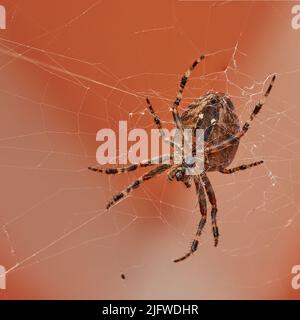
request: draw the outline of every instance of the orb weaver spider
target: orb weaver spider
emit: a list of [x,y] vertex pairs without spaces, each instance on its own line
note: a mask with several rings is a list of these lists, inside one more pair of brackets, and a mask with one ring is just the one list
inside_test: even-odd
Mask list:
[[[108,210],[114,205],[125,198],[145,181],[149,180],[167,171],[169,180],[171,181],[176,180],[182,182],[189,188],[194,183],[196,189],[201,216],[194,239],[188,252],[180,258],[174,260],[175,263],[186,259],[197,250],[200,238],[207,219],[207,212],[206,195],[210,203],[211,207],[212,231],[214,238],[214,245],[217,246],[219,239],[219,232],[217,224],[217,203],[215,193],[206,172],[217,171],[224,174],[230,174],[262,164],[264,161],[259,161],[232,168],[227,168],[233,160],[238,149],[240,139],[245,135],[255,117],[260,111],[272,89],[275,79],[275,75],[273,75],[270,83],[262,98],[255,106],[248,120],[240,129],[239,119],[237,115],[233,104],[231,100],[226,94],[219,92],[209,92],[193,101],[180,115],[178,109],[181,102],[184,89],[192,72],[199,63],[206,58],[202,54],[200,58],[196,59],[182,77],[180,83],[178,92],[175,100],[170,110],[177,129],[182,130],[187,128],[204,130],[204,169],[201,174],[194,176],[186,174],[186,167],[184,163],[179,165],[174,163],[170,157],[171,162],[168,164],[161,164],[162,157],[159,158],[160,162],[158,166],[144,174],[125,189],[113,196],[112,200],[108,202],[106,209]],[[118,168],[103,168],[89,167],[88,169],[96,172],[100,172],[108,174],[117,174],[130,172],[142,167],[154,166],[152,159],[136,164],[132,164],[126,167]],[[162,137],[164,138],[163,128],[160,119],[155,112],[148,98],[146,98],[147,106]]]

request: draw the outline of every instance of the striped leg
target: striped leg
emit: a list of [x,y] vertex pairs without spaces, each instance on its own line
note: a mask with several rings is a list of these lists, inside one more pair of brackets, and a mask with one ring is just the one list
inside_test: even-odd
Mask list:
[[200,62],[200,61],[204,59],[206,57],[203,55],[201,55],[200,58],[196,59],[193,63],[185,73],[181,79],[179,89],[175,100],[172,107],[171,106],[171,110],[175,124],[178,129],[182,129],[182,126],[180,118],[178,111],[178,106],[179,106],[182,99],[182,95],[187,82],[189,77],[191,73]]
[[212,153],[217,152],[229,146],[233,143],[240,139],[248,130],[251,124],[255,117],[260,111],[271,91],[273,87],[276,77],[277,76],[273,75],[272,79],[263,97],[256,105],[248,120],[243,126],[241,131],[237,133],[237,134],[217,145],[213,146],[209,146],[205,148],[205,152],[208,153]]
[[154,121],[156,125],[161,133],[162,136],[165,133],[162,131],[162,127],[161,122],[159,118],[155,112],[149,99],[150,98],[146,98],[147,106],[150,112],[154,119]]
[[163,155],[163,156],[150,159],[149,159],[138,164],[132,164],[128,166],[119,168],[104,168],[88,167],[88,169],[92,171],[97,172],[108,174],[118,174],[130,172],[135,170],[141,167],[146,167],[159,164],[169,160],[173,158],[168,155]]
[[240,165],[240,166],[228,169],[224,168],[219,170],[219,172],[220,172],[224,174],[230,174],[234,173],[238,171],[245,170],[252,167],[259,165],[263,163],[262,159],[261,161],[259,161],[252,163],[244,165]]
[[213,234],[214,238],[214,245],[216,246],[218,245],[219,233],[216,217],[217,217],[217,203],[215,195],[213,188],[209,179],[205,173],[203,173],[202,177],[206,192],[210,203],[212,207],[211,209],[212,227]]
[[146,98],[146,100],[147,106],[150,112],[153,117],[155,123],[160,133],[160,134],[164,141],[172,146],[174,146],[174,142],[170,140],[167,138],[165,133],[162,127],[162,126],[161,122],[159,118],[155,112],[149,99],[150,98]]
[[173,181],[175,177],[176,173],[177,172],[179,167],[181,166],[179,165],[175,165],[177,166],[172,167],[170,171],[168,171],[168,177],[169,181]]
[[243,134],[245,134],[248,130],[252,121],[259,112],[264,104],[272,89],[276,77],[277,76],[273,75],[272,79],[263,97],[256,105],[249,119],[244,125],[242,129]]
[[119,202],[124,199],[134,190],[140,186],[143,181],[149,180],[160,174],[171,167],[173,165],[169,164],[163,164],[149,171],[143,175],[122,191],[113,196],[112,200],[108,202],[107,207],[106,205],[106,210],[108,210],[113,206]]
[[174,260],[174,262],[179,262],[184,260],[187,258],[197,250],[199,242],[199,239],[202,233],[202,231],[205,225],[207,217],[207,208],[206,203],[205,192],[199,176],[198,176],[194,178],[194,180],[195,184],[198,195],[198,199],[200,210],[201,215],[201,219],[198,225],[196,235],[191,245],[190,251],[186,254],[180,258]]

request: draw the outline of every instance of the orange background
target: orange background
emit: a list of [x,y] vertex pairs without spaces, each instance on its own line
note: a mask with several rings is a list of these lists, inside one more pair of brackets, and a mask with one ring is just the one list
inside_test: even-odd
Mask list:
[[[0,263],[7,268],[7,290],[0,290],[0,298],[67,299],[190,299],[299,299],[300,292],[291,288],[291,266],[300,263],[299,172],[300,32],[291,28],[291,8],[294,2],[261,2],[251,1],[235,2],[109,0],[61,1],[2,1],[7,11],[7,30],[0,30],[0,157],[1,191],[0,214]],[[230,176],[213,173],[209,174],[218,199],[218,219],[221,236],[219,248],[214,248],[209,219],[198,251],[194,256],[177,265],[171,261],[187,251],[199,220],[195,191],[186,189],[182,184],[168,182],[165,175],[146,183],[130,197],[107,213],[103,211],[107,200],[141,173],[108,178],[88,171],[87,167],[96,163],[96,132],[102,128],[117,128],[118,120],[128,120],[129,128],[141,127],[149,130],[155,126],[145,108],[144,95],[150,96],[157,112],[167,127],[172,128],[169,106],[176,94],[179,78],[191,62],[203,52],[210,54],[188,84],[181,110],[196,97],[211,89],[225,91],[231,96],[241,120],[245,121],[268,83],[270,74],[278,74],[274,89],[251,129],[243,139],[233,165],[264,159],[264,165]],[[127,279],[120,279],[123,272]]]

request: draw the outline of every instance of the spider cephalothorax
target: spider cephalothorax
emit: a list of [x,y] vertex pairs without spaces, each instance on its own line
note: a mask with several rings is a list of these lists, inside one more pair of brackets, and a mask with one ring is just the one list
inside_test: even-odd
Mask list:
[[[210,92],[196,99],[179,115],[178,109],[185,86],[192,71],[204,58],[202,54],[190,67],[182,77],[177,95],[171,109],[175,125],[178,130],[191,129],[196,133],[196,129],[200,129],[204,130],[204,171],[197,175],[188,175],[186,170],[194,164],[189,161],[184,161],[180,164],[176,164],[171,156],[169,164],[158,164],[157,167],[147,172],[121,192],[117,193],[107,205],[107,210],[123,199],[143,182],[152,178],[168,170],[168,179],[171,181],[175,180],[184,183],[189,189],[194,181],[197,193],[201,216],[195,237],[188,253],[173,262],[178,262],[184,260],[197,250],[199,239],[205,225],[207,217],[207,212],[206,195],[211,205],[211,210],[212,228],[215,246],[217,246],[219,237],[219,232],[216,219],[217,213],[217,203],[214,191],[206,172],[213,171],[217,171],[225,174],[229,174],[261,164],[264,161],[259,161],[229,169],[227,168],[233,160],[237,151],[240,140],[248,130],[252,121],[261,109],[273,86],[275,79],[274,74],[263,97],[256,105],[247,122],[240,128],[238,116],[236,115],[234,105],[230,99],[226,94],[217,92]],[[109,168],[105,169],[89,167],[90,170],[110,174],[115,174],[127,172],[135,170],[141,167],[147,167],[157,164],[152,158],[141,163],[131,165],[121,168]],[[156,114],[148,98],[146,100],[148,108],[154,119],[156,125],[165,139],[164,132],[160,120]],[[173,148],[174,142],[168,141]],[[164,157],[160,157],[161,162]]]

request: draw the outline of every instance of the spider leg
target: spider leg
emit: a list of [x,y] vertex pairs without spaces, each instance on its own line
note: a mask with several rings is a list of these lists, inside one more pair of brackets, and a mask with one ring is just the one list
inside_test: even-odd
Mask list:
[[215,193],[209,179],[205,173],[203,173],[202,176],[201,175],[203,181],[208,198],[210,203],[212,207],[211,209],[212,227],[213,234],[214,238],[214,243],[216,247],[218,245],[219,233],[216,217],[217,217],[217,203]]
[[[150,112],[153,117],[155,123],[159,130],[162,131],[162,125],[160,119],[155,112],[150,101],[148,97],[146,99],[147,106]],[[162,136],[164,133],[165,132],[161,132]]]
[[211,146],[206,147],[205,150],[206,153],[212,153],[217,152],[231,145],[245,135],[245,134],[248,130],[250,126],[250,125],[256,116],[260,111],[271,91],[273,87],[276,77],[277,76],[273,75],[272,79],[262,99],[261,98],[257,104],[256,104],[254,109],[249,118],[245,123],[243,126],[241,131],[240,131],[235,135],[217,145]]
[[168,177],[169,181],[173,181],[175,177],[175,175],[177,171],[180,166],[181,165],[177,165],[173,167],[172,166],[171,170],[168,171],[167,174],[168,172]]
[[161,136],[165,142],[169,143],[170,145],[174,146],[174,143],[167,138],[165,133],[162,127],[162,125],[160,119],[155,112],[149,99],[150,98],[146,98],[146,100],[147,106],[150,112],[153,117],[155,123],[159,131]]
[[175,124],[178,129],[182,129],[182,126],[180,118],[178,111],[178,106],[179,106],[182,99],[182,95],[188,79],[192,72],[195,68],[200,62],[200,61],[204,59],[206,57],[203,55],[201,55],[200,58],[196,59],[193,63],[185,73],[182,77],[180,83],[179,89],[175,100],[172,107],[171,106],[171,110]]
[[112,200],[109,201],[106,207],[106,210],[108,210],[119,202],[124,199],[134,190],[140,186],[143,181],[149,180],[160,174],[172,166],[171,164],[162,164],[144,174],[139,178],[122,191],[118,193],[113,196]]
[[150,159],[144,161],[138,164],[132,164],[124,167],[118,168],[104,168],[88,167],[88,169],[92,171],[97,172],[108,174],[118,174],[130,172],[135,170],[141,167],[146,167],[158,164],[171,159],[170,155],[163,155],[163,156]]
[[189,252],[180,258],[174,260],[174,262],[179,262],[184,260],[187,258],[197,250],[199,242],[199,239],[206,222],[207,216],[207,209],[205,193],[204,189],[199,176],[198,176],[194,178],[194,181],[195,185],[198,195],[198,199],[200,210],[201,215],[201,219],[198,225],[198,226],[195,238],[192,242],[191,247]]
[[273,75],[272,79],[262,99],[261,98],[257,104],[256,104],[254,109],[250,116],[249,120],[244,124],[242,129],[243,135],[247,132],[249,128],[251,123],[255,117],[259,112],[264,104],[272,89],[275,81],[276,77],[277,76]]
[[224,168],[222,168],[218,171],[224,174],[231,174],[241,170],[245,170],[252,167],[259,165],[263,163],[262,159],[261,161],[258,161],[253,163],[240,165],[240,166],[228,169]]

